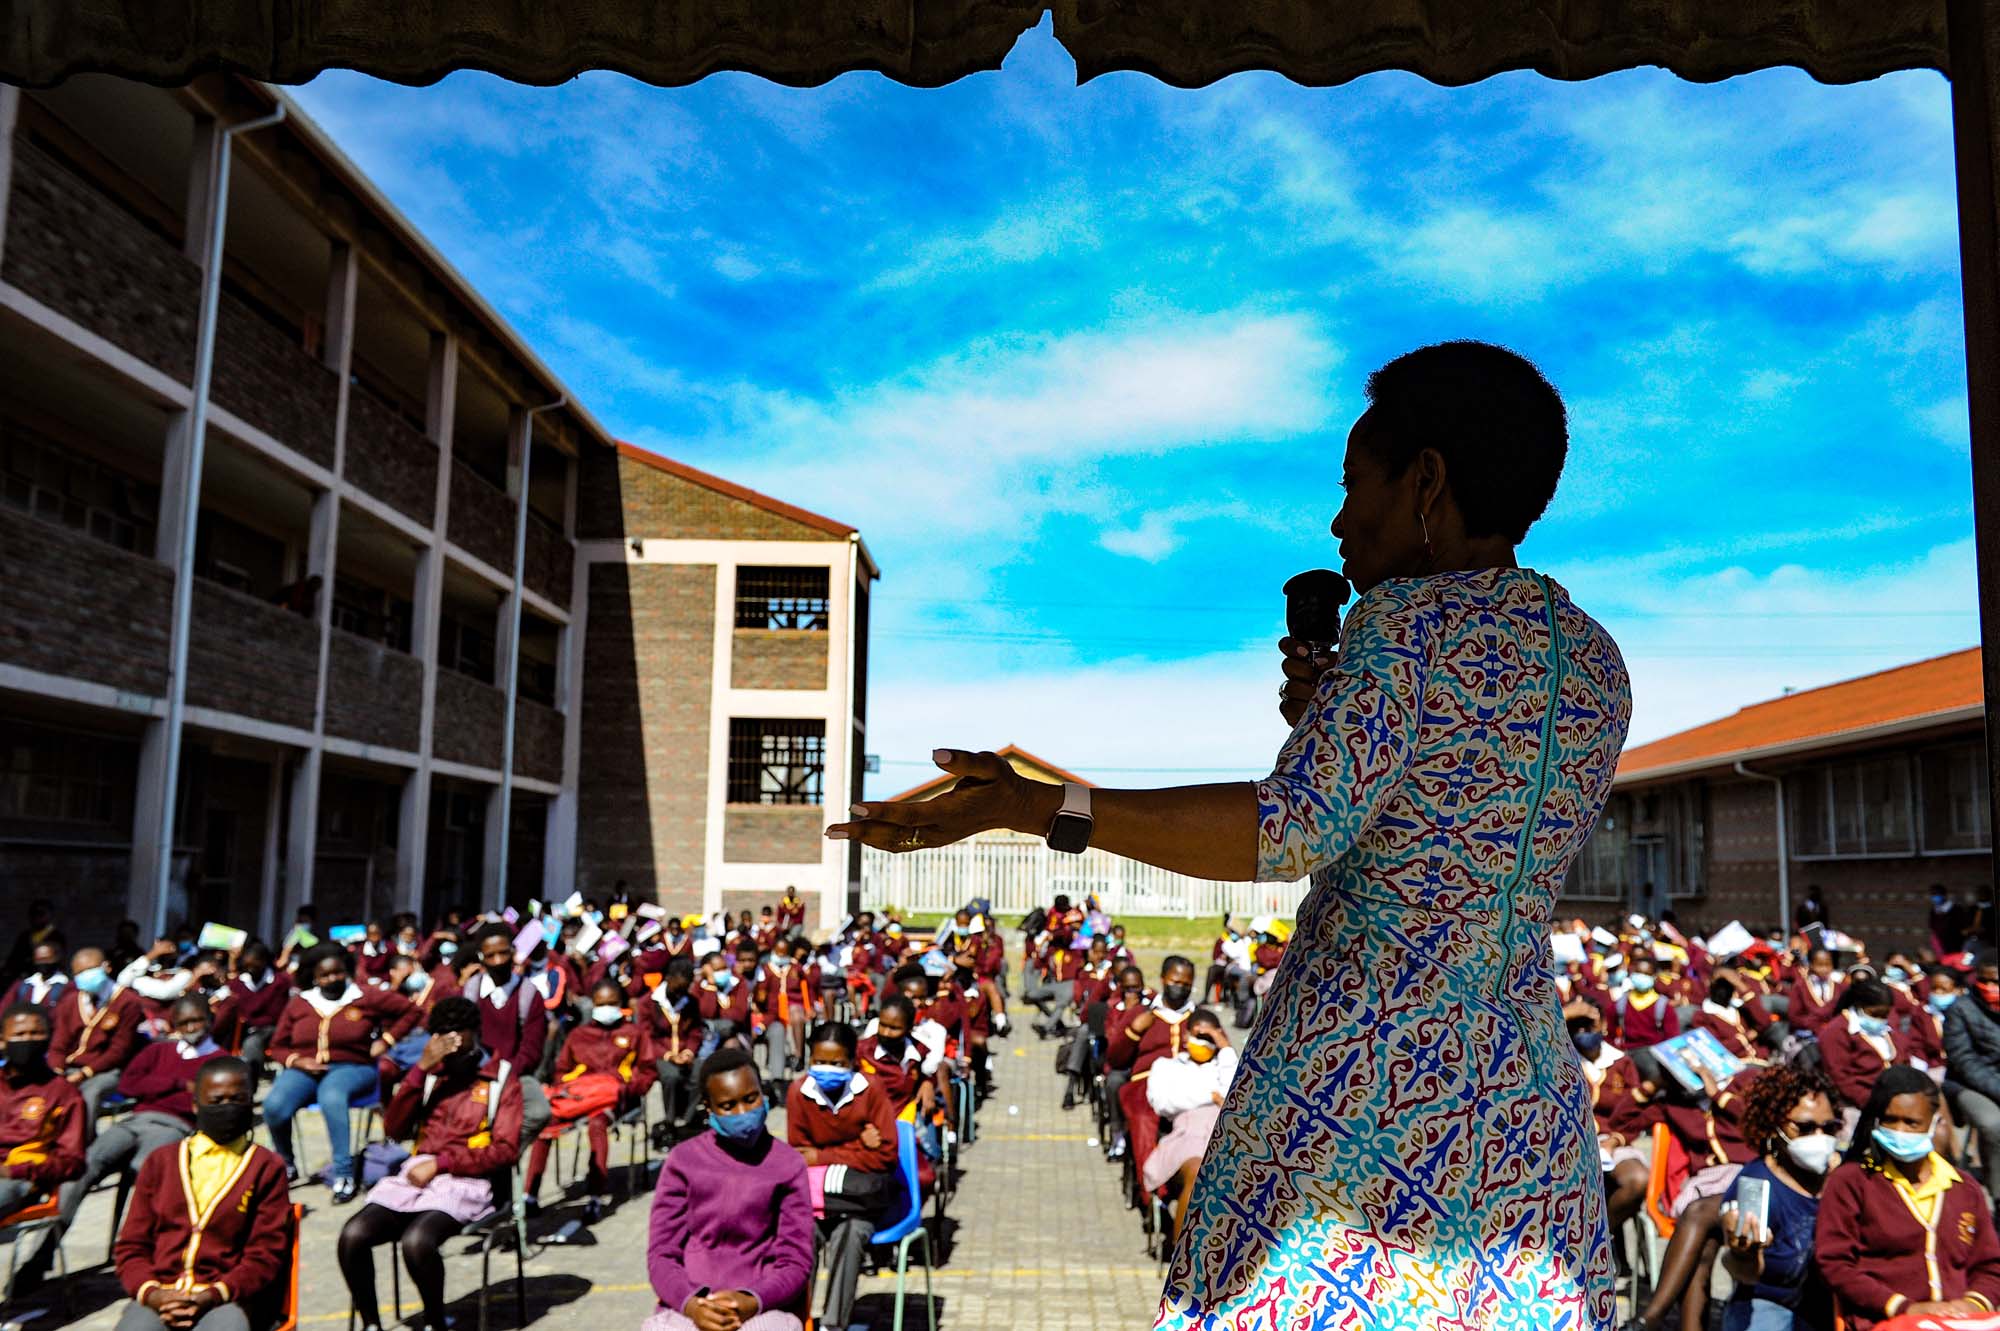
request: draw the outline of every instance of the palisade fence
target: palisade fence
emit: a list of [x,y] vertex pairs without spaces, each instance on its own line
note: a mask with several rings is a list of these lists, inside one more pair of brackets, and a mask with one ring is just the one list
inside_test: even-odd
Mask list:
[[905,913],[950,913],[974,898],[990,899],[995,916],[1009,921],[1063,893],[1079,904],[1092,894],[1110,915],[1204,917],[1224,914],[1294,916],[1310,885],[1305,879],[1293,884],[1222,883],[1192,878],[1092,849],[1079,856],[1052,851],[1040,839],[973,839],[940,849],[898,855],[865,847],[862,864],[862,903],[869,908],[893,907]]

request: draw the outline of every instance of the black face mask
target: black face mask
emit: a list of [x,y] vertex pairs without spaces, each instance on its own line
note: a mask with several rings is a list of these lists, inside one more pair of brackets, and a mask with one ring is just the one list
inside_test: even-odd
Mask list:
[[197,1105],[195,1111],[197,1129],[217,1143],[226,1144],[239,1140],[251,1130],[254,1108],[248,1104],[226,1102],[208,1105]]
[[1585,1060],[1595,1060],[1601,1051],[1604,1043],[1604,1034],[1595,1031],[1581,1030],[1572,1035],[1573,1044]]
[[448,1074],[454,1076],[468,1076],[476,1073],[485,1062],[486,1054],[483,1048],[475,1046],[472,1048],[463,1050],[445,1059],[442,1068]]
[[344,976],[337,981],[318,986],[321,993],[327,1000],[338,1000],[345,992],[348,985],[348,978]]
[[46,1066],[46,1055],[51,1041],[45,1039],[7,1040],[3,1047],[7,1065],[16,1068],[32,1068]]
[[907,1037],[879,1037],[878,1046],[882,1053],[891,1059],[898,1060],[903,1056],[907,1043]]
[[484,969],[490,981],[497,986],[504,987],[513,977],[513,966],[511,962],[504,962],[497,965],[483,964]]
[[1169,1009],[1178,1009],[1186,1005],[1192,991],[1192,986],[1188,984],[1171,984],[1164,986],[1161,996],[1164,1003]]
[[54,976],[60,969],[60,964],[56,962],[50,962],[34,965],[32,974],[44,979]]

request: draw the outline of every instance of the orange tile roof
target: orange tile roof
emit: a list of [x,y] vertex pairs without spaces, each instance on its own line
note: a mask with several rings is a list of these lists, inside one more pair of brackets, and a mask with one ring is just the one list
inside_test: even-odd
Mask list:
[[[1018,771],[1025,767],[1054,776],[1057,780],[1094,788],[1094,783],[1067,771],[1013,744],[1010,744],[996,751],[996,755],[1009,761]],[[950,774],[941,774],[890,798],[889,802],[924,799],[941,792],[958,779]]]
[[1732,715],[1625,751],[1616,774],[1621,781],[1653,774],[1733,763],[1754,754],[1768,756],[1837,741],[1845,735],[1932,718],[1951,721],[1984,705],[1981,653],[1977,647],[1821,687],[1794,693],[1743,708]]

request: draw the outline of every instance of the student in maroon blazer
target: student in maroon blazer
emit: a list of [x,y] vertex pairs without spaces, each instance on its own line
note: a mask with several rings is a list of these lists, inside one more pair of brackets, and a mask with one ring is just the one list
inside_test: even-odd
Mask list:
[[1806,971],[1794,981],[1789,992],[1788,1022],[1795,1032],[1815,1032],[1837,1014],[1845,987],[1845,978],[1835,973],[1832,954],[1825,948],[1814,948],[1810,954]]
[[27,1003],[47,1010],[53,1007],[69,983],[70,978],[62,963],[61,944],[53,938],[47,938],[32,945],[28,970],[8,990],[0,1006],[10,1006],[16,1003]]
[[1911,1039],[1893,1023],[1894,1004],[1888,988],[1878,980],[1864,977],[1850,982],[1840,1013],[1820,1028],[1818,1040],[1826,1073],[1849,1105],[1868,1104],[1877,1078],[1890,1066],[1909,1064],[1914,1053]]
[[699,1054],[703,1060],[723,1041],[737,1039],[748,1049],[751,1035],[751,1018],[754,984],[752,978],[756,964],[756,953],[752,944],[746,952],[710,954],[722,958],[724,965],[708,968],[694,986],[698,1005],[706,1028]]
[[809,1073],[793,1083],[787,1097],[787,1139],[811,1167],[823,1168],[824,1218],[821,1222],[829,1280],[822,1318],[828,1327],[849,1326],[859,1268],[877,1224],[892,1201],[900,1195],[896,1111],[881,1087],[859,1070],[859,1042],[855,1030],[844,1022],[825,1022],[809,1033]]
[[117,1323],[127,1331],[166,1331],[168,1315],[193,1331],[215,1331],[247,1322],[254,1331],[264,1331],[280,1320],[296,1242],[284,1166],[275,1154],[251,1142],[253,1080],[244,1061],[225,1054],[202,1065],[192,1097],[197,1132],[172,1148],[154,1151],[141,1167],[112,1254],[121,1284],[134,1301]]
[[1979,1184],[1961,1175],[1934,1147],[1943,1093],[1925,1074],[1909,1067],[1890,1067],[1881,1073],[1860,1120],[1849,1156],[1829,1177],[1819,1203],[1814,1256],[1850,1331],[1863,1331],[1902,1314],[1972,1315],[2000,1308],[2000,1245],[1988,1200]]
[[226,1049],[234,1049],[252,1069],[253,1075],[261,1078],[264,1055],[271,1036],[295,990],[290,972],[276,968],[269,945],[253,938],[237,954],[236,971],[215,1003],[215,1040]]
[[104,955],[98,948],[77,949],[71,960],[72,981],[55,1005],[48,1065],[78,1089],[85,1105],[85,1138],[92,1137],[98,1105],[115,1087],[119,1073],[139,1047],[144,1007],[132,991],[115,985]]
[[264,1101],[264,1119],[289,1177],[295,1177],[291,1118],[308,1105],[318,1102],[329,1140],[333,1199],[339,1205],[352,1200],[357,1190],[350,1147],[348,1103],[377,1089],[377,1060],[416,1025],[419,1013],[407,998],[392,990],[354,982],[347,952],[334,943],[320,943],[307,954],[300,968],[313,985],[290,998],[269,1045],[268,1056],[282,1066]]
[[1730,1053],[1742,1061],[1760,1064],[1767,1062],[1765,1051],[1758,1043],[1755,1030],[1748,1016],[1750,998],[1746,1003],[1727,976],[1719,975],[1709,983],[1705,1000],[1690,1020],[1690,1029],[1706,1030]]
[[1629,1051],[1648,1047],[1679,1035],[1681,1028],[1673,1001],[1657,990],[1657,963],[1649,956],[1642,954],[1633,960],[1630,967],[1629,990],[1617,1003],[1620,1028],[1619,1046]]
[[36,1201],[82,1173],[85,1161],[84,1110],[79,1092],[50,1068],[46,1060],[50,1034],[49,1020],[39,1007],[17,1004],[0,1013],[0,1042],[4,1042],[5,1066],[0,1068],[0,1218]]
[[[602,980],[589,992],[590,1016],[567,1036],[555,1060],[553,1094],[560,1097],[566,1085],[587,1078],[615,1078],[620,1087],[616,1104],[590,1113],[586,1120],[591,1162],[585,1181],[588,1198],[588,1219],[595,1222],[609,1199],[609,1132],[613,1112],[624,1113],[643,1101],[657,1077],[655,1054],[646,1028],[633,1018],[625,989],[614,980]],[[532,1143],[525,1187],[530,1200],[537,1198],[552,1142],[540,1135]]]

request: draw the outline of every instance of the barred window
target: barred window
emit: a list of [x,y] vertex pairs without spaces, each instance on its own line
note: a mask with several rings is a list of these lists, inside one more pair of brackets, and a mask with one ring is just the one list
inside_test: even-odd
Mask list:
[[825,722],[816,720],[777,720],[760,718],[731,720],[728,783],[728,802],[737,804],[816,805],[823,803],[823,782],[825,763]]
[[97,463],[16,420],[0,417],[0,501],[37,517],[80,531],[106,543],[140,554],[150,554],[155,540],[156,488]]
[[103,829],[130,828],[136,756],[132,744],[74,732],[10,723],[0,726],[0,822],[26,821],[39,825],[88,825]]
[[739,567],[736,576],[735,627],[741,629],[827,631],[829,621],[829,570],[824,567]]

